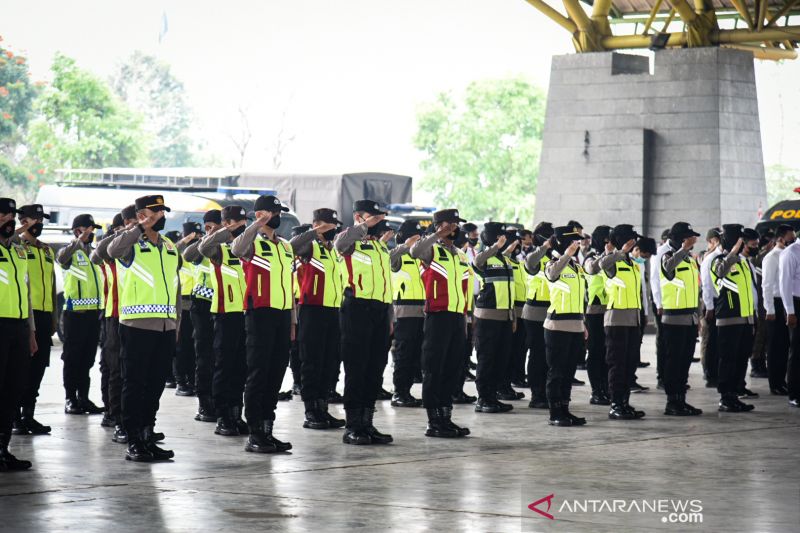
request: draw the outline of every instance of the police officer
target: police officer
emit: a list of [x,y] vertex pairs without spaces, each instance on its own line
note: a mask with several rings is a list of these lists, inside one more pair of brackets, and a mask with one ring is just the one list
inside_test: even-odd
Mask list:
[[716,321],[719,369],[718,374],[718,390],[720,394],[719,411],[726,412],[746,412],[754,409],[754,405],[741,402],[738,397],[738,390],[746,375],[747,363],[752,350],[757,294],[753,281],[753,275],[750,264],[745,254],[747,248],[751,249],[757,246],[758,235],[747,232],[740,224],[724,224],[721,240],[723,252],[713,260],[711,267],[711,275],[718,292],[714,302],[714,313]]
[[415,243],[410,250],[410,257],[422,261],[424,270],[422,276],[425,298],[424,339],[422,349],[423,400],[429,420],[425,436],[450,438],[468,436],[471,431],[452,422],[452,392],[455,388],[462,365],[463,344],[466,337],[466,321],[467,293],[471,291],[468,258],[453,244],[460,232],[459,223],[465,223],[456,209],[445,209],[433,213],[434,233]]
[[[478,397],[467,394],[463,389],[467,378],[470,373],[471,356],[473,348],[471,331],[472,327],[474,307],[474,288],[476,284],[476,276],[466,251],[469,249],[469,234],[464,227],[472,229],[475,225],[470,223],[462,224],[461,229],[453,243],[463,253],[466,260],[468,275],[466,298],[466,334],[461,364],[458,371],[458,376],[454,384],[452,399],[453,404],[470,404],[476,401]],[[470,377],[474,382],[474,376]]]
[[63,382],[66,395],[65,414],[101,414],[105,410],[92,403],[88,396],[90,385],[90,369],[94,364],[100,333],[100,312],[103,308],[102,292],[103,282],[102,272],[98,266],[90,262],[95,229],[100,229],[90,214],[80,214],[73,219],[72,230],[75,238],[67,245],[59,250],[56,258],[63,271],[64,279],[64,311],[62,315],[64,334],[62,357],[64,362],[63,373]]
[[600,266],[607,278],[606,289],[608,296],[607,310],[604,316],[604,323],[606,343],[606,362],[608,366],[608,379],[611,396],[611,405],[608,418],[626,420],[642,418],[646,413],[635,409],[629,404],[630,386],[636,368],[641,340],[640,326],[642,303],[642,286],[641,271],[630,255],[639,236],[628,223],[614,226],[609,235],[609,239],[615,250],[600,259]]
[[345,294],[341,308],[342,354],[345,371],[345,406],[347,422],[343,442],[347,444],[387,444],[393,441],[392,435],[382,433],[375,428],[373,421],[376,398],[381,387],[383,370],[387,363],[391,318],[392,285],[390,261],[387,245],[379,239],[382,234],[381,224],[386,214],[376,202],[367,199],[354,202],[353,207],[354,225],[344,230],[336,237],[335,246],[344,259],[346,270]]
[[527,275],[522,264],[518,258],[519,251],[521,244],[521,235],[517,229],[507,224],[507,243],[502,255],[507,257],[512,268],[515,288],[514,292],[515,296],[514,309],[515,314],[512,338],[508,362],[498,393],[498,398],[506,400],[517,400],[525,397],[525,393],[514,391],[512,383],[519,387],[525,388],[529,386],[525,377],[527,348],[526,343],[526,332],[521,318],[526,298]]
[[547,317],[544,323],[544,335],[548,370],[546,389],[550,413],[549,424],[556,426],[576,426],[585,425],[585,418],[575,416],[569,411],[572,383],[578,362],[583,359],[585,352],[584,342],[586,333],[584,317],[586,294],[586,282],[583,270],[576,257],[583,239],[583,232],[577,226],[563,226],[555,228],[555,252],[545,266],[545,275],[550,284],[550,304],[547,310]]
[[611,227],[606,225],[598,225],[591,234],[591,243],[583,258],[583,266],[587,283],[587,307],[585,315],[585,322],[588,333],[586,367],[592,391],[589,404],[598,405],[610,405],[611,401],[609,397],[608,386],[608,369],[605,358],[606,354],[605,343],[604,318],[608,303],[608,298],[605,288],[605,278],[599,265],[599,261],[605,254],[613,252],[613,246],[609,241]]
[[212,386],[212,395],[217,417],[217,425],[213,433],[224,436],[237,436],[248,432],[247,426],[241,418],[247,366],[245,343],[245,319],[244,315],[245,277],[240,259],[231,252],[231,241],[243,233],[247,221],[245,209],[239,205],[228,205],[221,211],[222,225],[202,238],[198,246],[200,253],[211,261],[213,268],[212,281],[213,293],[211,309],[214,319],[214,368]]
[[[279,400],[284,401],[292,400],[293,395],[301,396],[301,381],[302,383],[301,370],[302,362],[300,356],[298,340],[296,334],[290,345],[289,368],[292,375],[292,389],[279,393]],[[298,276],[302,273],[303,267],[302,263],[296,255],[293,265],[293,286],[295,305],[298,317],[298,321],[296,326],[298,332],[300,328],[299,321],[299,311],[300,289],[298,281]],[[290,242],[291,244],[291,238],[301,235],[312,229],[312,224],[302,224],[292,228]]]
[[421,364],[423,336],[425,292],[421,272],[423,263],[408,253],[423,234],[423,230],[418,221],[406,220],[398,228],[396,239],[397,246],[390,251],[392,276],[394,324],[394,338],[392,351],[394,362],[393,374],[394,394],[390,405],[397,407],[420,407],[422,402],[411,395],[411,388]]
[[484,247],[476,256],[472,265],[481,282],[480,292],[476,300],[475,317],[475,338],[478,361],[476,384],[479,396],[475,408],[475,412],[494,413],[510,411],[514,406],[498,401],[497,396],[507,365],[516,317],[514,312],[515,290],[513,267],[510,260],[501,253],[506,248],[507,238],[504,224],[496,222],[487,222],[480,236]]
[[526,333],[526,344],[530,354],[528,360],[527,371],[531,394],[529,408],[543,409],[548,407],[546,392],[546,382],[548,371],[545,349],[544,331],[543,327],[550,301],[549,294],[549,283],[545,276],[545,267],[549,260],[554,239],[554,230],[551,222],[540,222],[533,230],[534,248],[525,256],[524,267],[527,274],[526,293],[526,299],[522,314],[522,320]]
[[292,238],[290,243],[300,263],[297,274],[299,301],[297,341],[301,370],[301,394],[305,407],[305,420],[302,427],[313,429],[342,428],[346,422],[329,414],[327,398],[330,385],[339,367],[339,345],[340,341],[339,310],[344,292],[341,260],[333,246],[333,240],[341,224],[337,212],[331,209],[321,208],[313,212],[312,227],[303,233]]
[[703,306],[703,314],[701,318],[701,357],[706,388],[717,388],[718,383],[717,374],[718,370],[717,349],[717,334],[714,315],[714,302],[716,291],[711,275],[711,264],[715,257],[722,253],[721,246],[721,228],[710,228],[706,235],[707,248],[702,258],[700,269],[701,290]]
[[[175,359],[173,363],[173,374],[176,380],[176,396],[195,396],[195,362],[196,356],[194,342],[194,330],[191,316],[192,302],[192,295],[195,284],[195,265],[187,261],[183,261],[180,272],[182,311],[180,325],[179,338],[177,342]],[[184,222],[180,239],[175,242],[177,250],[182,254],[191,243],[198,242],[203,233],[201,225],[197,222]]]
[[52,342],[51,337],[55,330],[54,302],[56,301],[54,263],[55,258],[53,250],[46,244],[39,240],[43,227],[43,220],[50,217],[39,204],[20,206],[19,215],[20,228],[15,232],[22,238],[20,243],[27,251],[31,308],[36,328],[36,340],[38,349],[30,361],[29,373],[24,381],[24,386],[20,402],[20,410],[14,422],[13,433],[18,435],[39,434],[48,434],[51,428],[38,422],[34,417],[36,400],[45,370],[49,365]]
[[126,459],[136,461],[168,460],[175,456],[172,451],[161,448],[155,443],[165,437],[154,430],[160,398],[170,371],[176,344],[181,301],[179,271],[182,260],[174,244],[158,233],[164,228],[167,208],[162,195],[149,195],[135,199],[137,224],[118,233],[109,244],[107,250],[109,256],[117,260],[124,273],[119,276],[120,335],[121,349],[120,355],[122,378],[122,420],[128,439]]
[[697,334],[699,294],[699,268],[696,261],[691,255],[691,251],[700,235],[687,222],[678,222],[672,226],[667,243],[668,249],[661,257],[661,264],[659,274],[662,313],[661,317],[666,353],[664,364],[664,386],[667,397],[667,402],[664,414],[675,416],[694,416],[702,414],[702,410],[696,408],[685,402],[686,386]]
[[[214,270],[209,259],[198,251],[199,240],[189,244],[183,252],[184,260],[194,265],[194,286],[192,290],[190,315],[192,323],[195,352],[195,392],[198,398],[198,410],[194,419],[203,422],[217,422],[212,396],[212,380],[214,365],[213,343],[214,339],[214,324],[211,309],[211,304],[214,293],[212,281]],[[214,232],[222,225],[221,210],[213,209],[203,214],[203,230],[206,235]]]
[[295,331],[293,314],[294,300],[292,269],[294,253],[290,244],[275,233],[281,222],[280,213],[288,210],[274,195],[261,195],[254,204],[256,220],[232,241],[231,252],[245,262],[243,266],[246,280],[245,309],[247,377],[245,388],[245,412],[249,433],[249,438],[244,450],[251,452],[266,453],[285,452],[291,449],[291,443],[281,441],[273,436],[274,422],[279,390],[287,367],[291,341]]
[[31,297],[29,283],[27,253],[23,246],[15,242],[15,216],[18,212],[15,200],[8,198],[0,198],[0,337],[2,341],[0,345],[0,472],[30,469],[31,461],[17,459],[9,450],[13,421],[19,408],[19,401],[26,383],[31,356],[38,351],[33,313],[31,313]]

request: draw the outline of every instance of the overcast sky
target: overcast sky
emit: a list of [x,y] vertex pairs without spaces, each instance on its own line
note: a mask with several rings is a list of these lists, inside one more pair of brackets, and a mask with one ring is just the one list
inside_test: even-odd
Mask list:
[[[296,137],[284,154],[282,170],[313,172],[383,171],[417,175],[419,155],[412,145],[417,107],[443,90],[461,90],[472,80],[522,75],[546,88],[551,55],[573,52],[568,34],[522,0],[260,0],[194,1],[24,0],[4,5],[0,29],[4,44],[27,54],[35,79],[46,79],[53,55],[57,50],[77,59],[80,65],[106,78],[119,61],[137,49],[157,55],[172,65],[174,74],[184,82],[197,118],[198,137],[207,138],[213,150],[231,161],[235,152],[228,136],[239,131],[237,107],[247,108],[254,135],[244,166],[271,170],[274,143],[282,124],[286,135]],[[766,164],[778,163],[800,167],[798,136],[800,120],[800,61],[756,63]],[[167,17],[167,32],[159,45],[163,14]]]

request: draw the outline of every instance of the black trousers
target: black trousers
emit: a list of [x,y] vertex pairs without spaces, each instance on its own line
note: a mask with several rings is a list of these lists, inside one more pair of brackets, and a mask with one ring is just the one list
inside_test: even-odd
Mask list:
[[279,390],[287,368],[291,341],[291,311],[268,308],[258,308],[246,310],[245,317],[247,375],[244,394],[245,415],[249,424],[255,425],[264,420],[274,420]]
[[425,317],[407,317],[396,319],[394,326],[394,339],[392,352],[394,365],[393,372],[393,384],[395,393],[408,393],[413,385],[414,378],[421,367],[423,338],[423,332]]
[[478,361],[477,366],[476,385],[480,398],[487,400],[496,400],[498,389],[502,386],[503,375],[508,366],[508,359],[513,335],[511,322],[507,320],[492,320],[475,318],[475,340],[477,357]]
[[331,381],[335,379],[332,373],[334,369],[338,369],[340,333],[338,308],[306,305],[301,305],[299,309],[297,341],[301,363],[301,396],[304,401],[327,399]]
[[94,365],[100,334],[100,316],[98,311],[63,311],[63,318],[64,340],[63,344],[62,359],[64,363],[63,372],[63,383],[67,400],[78,394],[87,399],[90,386],[90,369]]
[[106,382],[106,405],[108,409],[107,414],[114,419],[121,421],[122,412],[121,407],[122,381],[120,355],[121,347],[119,331],[119,319],[115,317],[108,317],[104,319],[104,333],[103,346],[101,352],[101,359],[108,373],[108,378]]
[[119,331],[121,346],[122,400],[121,404],[123,426],[129,435],[137,435],[146,427],[155,425],[161,395],[170,372],[176,345],[176,331],[155,331],[136,328],[120,324]]
[[358,299],[346,295],[341,308],[340,319],[342,356],[345,372],[344,405],[346,409],[372,408],[383,380],[383,371],[388,361],[389,325],[389,304],[373,301]]
[[789,329],[786,323],[786,315],[781,298],[776,298],[774,302],[775,308],[775,319],[771,321],[766,321],[767,333],[767,368],[770,388],[774,388],[786,385],[786,379],[789,349],[790,349],[790,340]]
[[5,318],[0,318],[0,371],[0,435],[11,436],[12,423],[18,411],[19,402],[25,386],[31,360],[30,347],[30,331],[26,320]]
[[40,386],[46,369],[50,363],[50,358],[52,343],[52,312],[33,311],[36,330],[35,334],[38,348],[36,353],[30,358],[27,378],[23,380],[24,386],[21,397],[20,403],[20,407],[25,408],[34,408],[36,403]]
[[247,360],[245,346],[245,314],[240,312],[214,314],[214,368],[212,386],[212,395],[217,414],[222,416],[222,410],[243,405],[243,396],[247,371]]
[[611,326],[605,328],[606,363],[608,367],[608,383],[612,398],[616,402],[621,401],[630,391],[630,385],[635,374],[641,343],[641,332],[639,326]]
[[701,338],[701,357],[706,380],[716,380],[718,371],[718,361],[717,330],[715,320],[709,321],[702,317],[703,327]]
[[527,372],[532,398],[538,400],[546,400],[546,387],[548,371],[548,366],[546,352],[545,335],[543,326],[544,322],[526,320],[522,320],[526,334],[526,344],[530,352],[528,359]]
[[195,383],[195,362],[196,358],[194,338],[194,330],[192,321],[191,310],[184,309],[181,314],[180,329],[175,358],[173,364],[173,374],[177,382],[191,384]]
[[574,377],[577,365],[584,358],[585,348],[583,333],[564,332],[545,329],[544,336],[548,369],[546,388],[548,402],[569,402],[571,397],[572,380]]
[[212,385],[214,361],[213,345],[214,335],[213,317],[210,311],[210,301],[201,299],[193,298],[190,312],[193,326],[193,336],[195,348],[195,389],[198,396],[212,396]]
[[512,381],[523,381],[526,376],[526,361],[528,353],[527,337],[527,333],[524,322],[521,318],[516,318],[516,329],[513,333],[511,343],[511,352],[509,358],[509,362],[506,373],[506,379],[503,385],[510,385]]
[[663,329],[666,351],[663,379],[665,394],[670,395],[684,394],[695,346],[697,329],[694,325],[674,325],[662,323],[661,328]]
[[717,326],[718,368],[718,392],[723,395],[737,393],[745,378],[749,358],[751,354],[754,336],[752,324],[736,324],[735,325]]
[[[790,330],[790,354],[788,359],[787,376],[787,386],[789,393],[789,399],[800,399],[800,325]],[[794,305],[796,315],[800,310],[800,298],[794,296]]]
[[465,319],[464,314],[444,311],[427,314],[424,320],[424,335],[421,364],[423,381],[422,386],[422,396],[424,408],[452,407],[452,392],[456,387],[460,376],[459,372],[463,367],[463,348],[466,336]]
[[604,322],[604,313],[597,314],[585,314],[585,322],[588,334],[587,346],[588,352],[586,360],[586,368],[591,387],[593,392],[606,392],[609,390],[608,383],[608,367],[606,361],[606,354]]
[[453,388],[452,395],[457,395],[462,392],[465,384],[471,358],[474,347],[474,321],[472,322],[467,322],[465,341],[463,345],[461,364],[458,370],[458,376]]
[[103,354],[103,347],[106,341],[106,323],[104,313],[100,312],[100,332],[98,341],[100,348],[99,368],[101,376],[101,381],[100,385],[102,405],[108,410],[109,402],[108,394],[109,378],[110,372],[106,364],[105,358]]
[[653,305],[653,314],[655,318],[656,330],[656,357],[657,359],[656,364],[657,380],[663,381],[664,377],[666,350],[666,342],[663,334],[662,321],[662,317],[658,313],[657,309]]

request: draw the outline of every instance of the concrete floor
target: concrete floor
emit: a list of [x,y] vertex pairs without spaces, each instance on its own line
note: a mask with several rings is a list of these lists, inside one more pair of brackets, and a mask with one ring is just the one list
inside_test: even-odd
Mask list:
[[[12,531],[233,531],[238,530],[275,531],[588,531],[798,531],[800,522],[800,467],[798,456],[800,410],[788,407],[785,398],[769,396],[765,379],[750,379],[750,387],[762,395],[751,414],[718,414],[715,393],[703,387],[700,364],[692,365],[690,402],[707,411],[701,418],[679,419],[662,416],[664,393],[655,390],[654,367],[639,370],[640,383],[653,387],[649,392],[633,395],[632,403],[649,414],[643,421],[609,422],[604,408],[588,405],[588,386],[573,389],[573,410],[590,421],[583,428],[551,428],[545,411],[527,409],[527,400],[516,402],[511,414],[476,414],[470,406],[457,406],[453,418],[473,430],[470,438],[442,441],[423,437],[425,415],[422,409],[397,409],[382,401],[376,419],[378,427],[395,435],[392,446],[346,446],[341,443],[341,430],[315,431],[301,429],[303,408],[300,401],[282,402],[279,408],[276,435],[294,443],[291,455],[254,455],[243,452],[244,437],[226,438],[213,435],[213,424],[194,422],[196,399],[177,397],[165,390],[157,427],[167,435],[164,446],[175,450],[176,459],[169,463],[136,464],[123,460],[124,447],[110,442],[111,431],[99,426],[100,416],[67,416],[63,414],[60,347],[55,347],[38,411],[40,420],[53,426],[52,436],[15,437],[11,447],[19,457],[33,460],[33,471],[0,475],[0,529]],[[639,501],[701,500],[703,524],[667,524],[667,512],[639,512],[630,508]],[[613,514],[605,507],[596,512],[569,512],[564,502],[624,499]],[[552,494],[552,521],[528,509],[528,504]],[[643,358],[654,363],[654,337],[645,338]],[[93,380],[92,398],[99,403],[98,379]],[[536,507],[547,512],[546,501]],[[385,382],[392,383],[388,367]]]

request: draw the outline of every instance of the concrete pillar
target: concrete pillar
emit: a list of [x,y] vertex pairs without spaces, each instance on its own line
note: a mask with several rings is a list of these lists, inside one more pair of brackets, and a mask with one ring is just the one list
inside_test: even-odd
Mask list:
[[722,223],[737,222],[753,227],[760,207],[766,209],[766,193],[755,80],[752,54],[736,50],[712,47],[656,51],[652,75],[647,57],[607,52],[554,56],[552,64],[536,202],[535,221],[548,220],[559,226],[574,217],[589,230],[599,224],[633,223],[641,231],[655,238],[675,221],[684,220],[703,230]]

